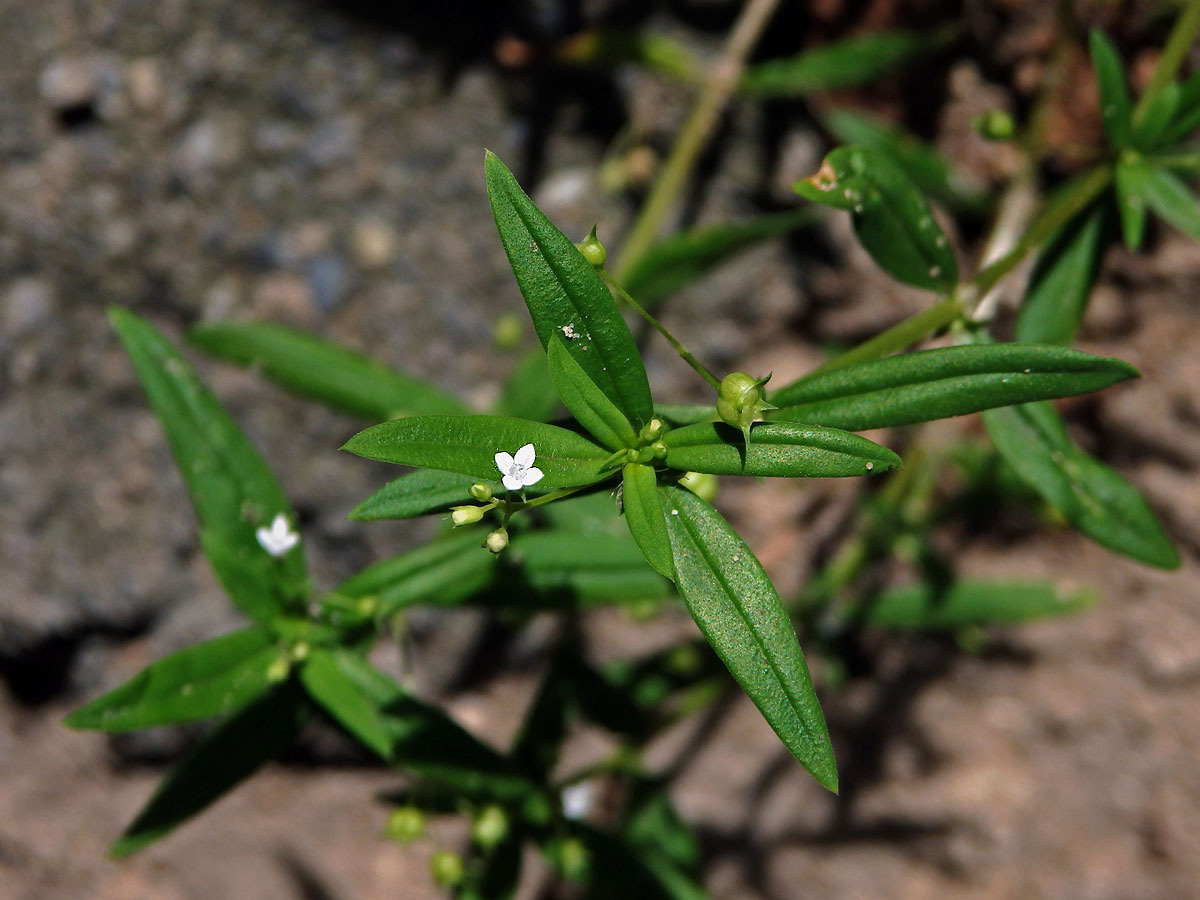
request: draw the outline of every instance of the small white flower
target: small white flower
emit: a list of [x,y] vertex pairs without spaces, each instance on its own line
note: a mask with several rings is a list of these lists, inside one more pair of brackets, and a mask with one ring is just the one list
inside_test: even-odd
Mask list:
[[514,456],[506,452],[495,453],[495,462],[502,475],[502,481],[505,488],[511,491],[517,491],[541,481],[545,473],[533,465],[536,456],[534,445],[530,443],[521,447]]
[[563,816],[569,820],[580,821],[586,818],[593,806],[594,792],[592,783],[584,781],[568,786],[561,793],[561,801]]
[[256,531],[256,538],[261,547],[272,556],[278,558],[283,556],[300,542],[300,535],[292,531],[286,516],[282,513],[278,513],[272,522],[270,528],[260,526]]

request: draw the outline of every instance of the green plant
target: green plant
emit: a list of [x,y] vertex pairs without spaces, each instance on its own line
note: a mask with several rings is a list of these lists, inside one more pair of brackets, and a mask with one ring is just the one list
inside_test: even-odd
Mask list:
[[[854,433],[979,412],[1010,475],[1044,500],[1096,542],[1148,564],[1171,569],[1179,559],[1144,500],[1122,477],[1075,445],[1049,399],[1099,390],[1138,374],[1128,363],[1069,350],[1117,214],[1130,247],[1141,243],[1147,209],[1200,238],[1196,201],[1175,173],[1197,169],[1197,154],[1180,143],[1200,125],[1200,76],[1174,81],[1182,50],[1200,24],[1200,3],[1183,14],[1152,83],[1134,107],[1115,53],[1099,33],[1091,38],[1110,145],[1092,168],[1055,194],[1024,231],[971,278],[960,278],[955,253],[912,175],[933,157],[898,153],[887,139],[838,148],[796,190],[807,199],[848,212],[864,249],[894,278],[937,295],[936,304],[787,385],[767,392],[767,377],[709,372],[637,299],[639,284],[656,299],[773,225],[651,241],[612,267],[594,232],[577,247],[544,216],[497,157],[487,154],[485,172],[493,216],[542,348],[518,368],[491,415],[476,415],[453,396],[314,338],[264,324],[221,324],[193,330],[194,343],[345,412],[381,422],[352,437],[344,448],[365,457],[415,467],[362,502],[351,517],[363,520],[442,514],[454,525],[425,546],[370,566],[327,593],[310,585],[293,512],[268,467],[181,355],[147,321],[114,309],[113,323],[164,426],[199,519],[201,545],[219,580],[253,625],[166,657],[68,717],[71,727],[119,731],[226,716],[170,775],[112,850],[122,857],[161,837],[281,751],[309,718],[325,714],[383,761],[416,776],[388,831],[404,842],[422,834],[424,812],[464,811],[472,820],[470,852],[436,854],[433,878],[462,897],[509,897],[528,841],[558,870],[605,896],[700,897],[697,843],[670,805],[666,784],[643,770],[637,752],[662,726],[712,700],[728,670],[792,753],[825,788],[838,790],[833,749],[795,628],[824,656],[832,683],[842,637],[861,628],[959,630],[1071,611],[1090,601],[1038,582],[990,583],[959,579],[926,538],[949,508],[933,500],[934,475],[947,464],[958,465],[978,487],[991,469],[969,445],[942,456],[910,441],[903,468],[864,501],[858,529],[798,597],[782,600],[750,549],[711,503],[712,475],[807,478],[880,475],[900,467],[899,455]],[[588,661],[569,617],[531,708],[507,752],[487,745],[373,665],[366,654],[389,625],[415,604],[484,604],[515,614],[612,602],[664,601],[676,590],[707,640],[603,668]],[[609,830],[588,824],[575,811],[577,793],[598,770],[555,776],[562,739],[575,718],[588,719],[620,736],[625,748],[600,768],[628,784],[628,800]],[[714,390],[711,404],[657,403],[618,299],[652,325]],[[1033,252],[1039,257],[1021,308],[1016,343],[996,343],[988,333],[989,294]],[[877,593],[857,583],[872,562],[899,554],[918,561],[921,580]],[[900,354],[909,345],[946,329],[958,345]],[[777,92],[785,66],[744,83]],[[660,200],[633,233],[655,235]],[[553,391],[572,418],[553,422]]]

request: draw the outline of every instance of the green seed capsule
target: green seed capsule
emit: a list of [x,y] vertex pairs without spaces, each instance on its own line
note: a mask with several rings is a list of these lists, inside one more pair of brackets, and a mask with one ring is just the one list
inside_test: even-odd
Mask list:
[[475,818],[471,827],[471,835],[474,842],[485,849],[496,846],[507,836],[509,829],[509,823],[507,814],[503,808],[494,803],[483,808]]
[[576,247],[590,264],[597,269],[603,268],[607,259],[607,249],[597,236],[597,226],[594,225],[586,238],[575,244]]
[[411,806],[404,806],[393,811],[389,817],[385,829],[387,836],[403,844],[407,844],[419,838],[424,834],[425,826],[425,815],[419,808]]
[[764,387],[771,375],[757,380],[745,373],[737,372],[726,376],[720,383],[716,408],[719,416],[725,423],[742,431],[748,442],[751,423],[761,418],[762,411],[776,408],[765,401]]
[[465,867],[462,857],[458,853],[447,850],[438,850],[433,856],[430,863],[432,877],[437,884],[443,887],[453,887],[461,882],[465,874]]

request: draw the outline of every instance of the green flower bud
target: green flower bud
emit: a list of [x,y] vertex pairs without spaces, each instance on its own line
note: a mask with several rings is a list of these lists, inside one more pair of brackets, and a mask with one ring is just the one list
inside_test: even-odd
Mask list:
[[509,823],[508,816],[503,808],[495,804],[491,804],[482,809],[472,822],[471,831],[472,840],[478,845],[486,849],[492,848],[504,840],[509,831]]
[[279,683],[284,681],[288,678],[291,668],[291,660],[286,656],[280,656],[271,662],[266,673],[266,678],[269,683]]
[[647,424],[642,427],[639,434],[639,440],[644,443],[651,443],[657,441],[662,435],[665,430],[665,424],[658,418],[652,418]]
[[447,850],[440,850],[435,852],[431,860],[431,873],[435,882],[442,887],[453,887],[461,882],[465,874],[465,868],[462,858],[458,853]]
[[472,498],[480,502],[485,502],[490,501],[493,497],[493,491],[491,486],[485,483],[478,482],[471,485],[469,489],[469,493]]
[[656,441],[649,448],[652,452],[655,459],[660,460],[664,459],[667,453],[667,446],[660,441]]
[[586,847],[578,839],[568,838],[560,844],[559,856],[562,872],[567,879],[574,881],[582,881],[586,878],[589,861],[589,855]]
[[310,645],[305,641],[300,641],[293,646],[291,650],[291,656],[294,661],[300,662],[306,659],[310,651]]
[[457,527],[476,523],[482,519],[486,510],[482,507],[472,506],[458,506],[452,508],[451,518],[453,526]]
[[485,540],[485,547],[494,554],[499,554],[509,545],[509,538],[505,529],[502,528],[490,533]]
[[1016,133],[1016,125],[1011,114],[994,108],[979,115],[972,121],[972,126],[976,132],[986,139],[993,141],[1008,141],[1013,139]]
[[509,351],[517,349],[520,344],[525,333],[525,327],[521,317],[512,312],[501,316],[497,319],[493,329],[493,340],[498,349]]
[[423,836],[425,829],[425,815],[419,808],[412,806],[404,806],[394,810],[389,817],[385,829],[386,835],[402,844],[407,844]]
[[684,487],[690,490],[702,499],[710,502],[717,496],[718,482],[716,476],[710,474],[693,472],[687,472],[680,479],[679,483]]
[[607,249],[597,236],[597,226],[594,225],[586,238],[575,244],[576,247],[590,264],[597,269],[603,268],[607,259]]
[[770,375],[758,380],[745,373],[737,372],[726,376],[720,383],[716,408],[722,421],[742,431],[748,443],[751,424],[760,419],[762,411],[777,408],[765,401],[765,394],[762,388],[770,380]]

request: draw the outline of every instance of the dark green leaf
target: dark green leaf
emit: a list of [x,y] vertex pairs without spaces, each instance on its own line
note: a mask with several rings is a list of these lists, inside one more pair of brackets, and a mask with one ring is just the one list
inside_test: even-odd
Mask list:
[[464,882],[455,888],[454,900],[512,900],[519,885],[523,861],[523,840],[522,829],[515,824],[510,824],[510,830],[501,843],[484,851],[481,866],[469,868]]
[[939,630],[1016,623],[1072,613],[1091,605],[1096,597],[1085,592],[1067,592],[1051,582],[1023,582],[957,581],[940,591],[928,584],[916,584],[889,590],[863,603],[853,616],[854,621],[871,627],[900,630]]
[[255,772],[265,763],[282,753],[309,717],[310,707],[306,699],[293,683],[289,682],[235,714],[209,735],[163,780],[152,798],[109,851],[114,858],[127,857],[160,838],[205,808],[234,786]]
[[389,421],[360,432],[344,445],[343,449],[364,457],[403,465],[417,466],[459,473],[496,485],[501,481],[494,455],[501,451],[513,454],[526,443],[534,443],[536,454],[535,466],[541,469],[545,477],[535,485],[540,488],[554,488],[589,484],[604,477],[599,468],[610,454],[584,437],[562,428],[526,420],[485,416],[415,417]]
[[695,834],[682,819],[672,804],[668,791],[669,783],[664,779],[641,778],[634,783],[628,803],[624,833],[630,844],[643,850],[660,853],[684,871],[694,874],[699,868],[702,858],[700,844]]
[[766,413],[771,420],[814,422],[833,427],[861,430],[933,420],[1031,400],[1071,395],[1100,389],[1139,374],[1130,364],[1114,359],[1097,357],[1060,347],[1019,343],[941,348],[853,364],[806,377],[774,393],[770,400],[780,408]]
[[812,223],[814,218],[810,210],[803,209],[763,216],[739,223],[726,223],[678,233],[659,242],[638,258],[624,279],[623,286],[645,308],[650,308],[667,296],[695,281],[742,251],[771,238],[788,233]]
[[708,503],[681,487],[663,487],[679,591],[703,634],[791,752],[820,783],[831,791],[837,791],[837,771],[827,729],[796,634],[775,590],[762,567],[741,538]]
[[470,502],[469,488],[478,479],[465,475],[428,469],[422,469],[409,473],[389,483],[356,506],[349,515],[350,519],[364,521],[407,518],[445,511],[451,506]]
[[[671,593],[671,586],[648,566],[640,550],[628,534],[562,531],[557,529],[516,535],[503,559],[517,568],[498,583],[506,603],[518,606],[530,602],[560,606],[567,602],[582,606],[605,602],[632,602],[664,598]],[[517,587],[505,590],[515,580]],[[616,521],[615,508],[609,515]]]
[[1194,238],[1200,238],[1200,200],[1177,175],[1162,168],[1139,164],[1134,189],[1147,208],[1176,228]]
[[532,794],[537,789],[520,774],[501,755],[462,728],[440,710],[417,699],[358,654],[342,649],[313,651],[301,672],[306,689],[344,728],[387,761],[426,777],[458,788],[471,799],[517,800]]
[[560,410],[561,405],[549,372],[546,354],[540,350],[535,350],[526,355],[519,363],[505,384],[494,410],[496,416],[520,418],[543,422],[552,420]]
[[1142,183],[1146,167],[1137,163],[1120,162],[1116,167],[1114,174],[1114,186],[1123,239],[1126,247],[1132,250],[1139,249],[1144,238],[1147,215],[1146,204],[1142,194]]
[[1078,529],[1101,545],[1152,566],[1170,569],[1179,566],[1178,555],[1140,493],[1121,476],[1080,449],[1072,442],[1058,413],[1046,402],[993,410],[983,414],[984,423],[999,453],[1024,481],[1055,507]]
[[548,344],[547,355],[550,373],[556,389],[564,404],[578,422],[603,445],[614,451],[635,446],[637,442],[637,435],[629,421],[579,365],[557,336],[552,336]]
[[858,144],[887,154],[924,194],[952,208],[968,210],[981,210],[987,199],[984,187],[965,172],[958,170],[932,146],[910,133],[886,121],[847,108],[835,108],[822,115],[822,123],[841,144]]
[[762,97],[797,97],[812,93],[872,83],[886,74],[942,45],[950,35],[945,31],[897,31],[870,33],[823,45],[790,58],[772,60],[748,67],[739,86],[742,92]]
[[376,421],[417,414],[462,414],[471,411],[461,401],[426,382],[407,376],[372,359],[310,335],[277,325],[265,323],[223,323],[198,327],[189,332],[189,339],[214,355],[257,368],[267,377],[288,389],[321,402],[336,410]]
[[1113,237],[1111,209],[1107,202],[1097,202],[1075,217],[1052,236],[1040,253],[1026,292],[1016,324],[1015,340],[1022,343],[1072,344],[1089,296],[1098,275],[1104,253]]
[[700,423],[667,432],[661,441],[667,446],[666,464],[676,469],[705,473],[792,477],[841,477],[881,473],[899,465],[901,461],[893,452],[857,435],[826,427],[776,422],[754,424],[747,446],[741,432],[723,423]]
[[714,404],[655,404],[655,415],[673,427],[694,424],[706,421],[715,421],[719,419]]
[[1126,149],[1132,144],[1132,109],[1122,64],[1115,48],[1101,30],[1093,29],[1090,34],[1091,59],[1096,75],[1103,124],[1111,145],[1117,149]]
[[795,191],[811,201],[849,211],[859,240],[878,265],[899,280],[918,287],[940,292],[950,290],[957,283],[957,268],[954,253],[924,198],[904,174],[886,154],[860,146],[837,148],[829,154],[817,174],[794,184]]
[[412,605],[458,605],[490,582],[496,569],[496,558],[481,545],[486,533],[485,529],[473,528],[456,532],[404,554],[375,563],[339,585],[324,601],[332,608],[340,608],[347,601],[373,597],[377,599],[379,613],[386,617]]
[[1159,146],[1170,146],[1188,137],[1200,127],[1200,72],[1195,72],[1179,86],[1176,101],[1176,112],[1173,120],[1164,130],[1159,139]]
[[265,692],[272,682],[267,670],[281,655],[267,629],[257,627],[234,632],[179,651],[154,662],[129,681],[72,713],[64,722],[73,728],[120,732],[202,719],[231,713]]
[[667,578],[674,578],[670,539],[656,484],[656,473],[651,466],[630,462],[623,467],[623,501],[625,517],[630,532],[646,559],[657,572]]
[[[296,587],[305,583],[306,571],[302,544],[276,560],[259,547],[255,535],[256,528],[268,526],[278,513],[296,521],[283,492],[260,455],[181,355],[151,325],[127,310],[113,308],[109,318],[131,358],[151,404],[160,419],[204,533],[210,536],[205,545],[228,547],[234,557],[254,558],[237,570],[253,572],[253,583],[247,587],[231,586],[228,570],[222,575],[219,562],[214,561],[234,600],[248,615],[266,623],[271,615],[304,602]],[[245,598],[253,592],[257,601],[247,605]],[[261,589],[264,584],[268,586],[265,597]]]
[[1143,152],[1151,152],[1159,146],[1163,136],[1178,111],[1181,92],[1179,83],[1172,82],[1153,95],[1135,120],[1132,135],[1132,144]]
[[485,160],[486,178],[493,214],[507,255],[543,347],[548,347],[551,336],[563,337],[573,358],[637,429],[652,416],[652,403],[647,379],[637,347],[608,290],[597,271],[521,190],[512,174],[494,154],[488,153]]

